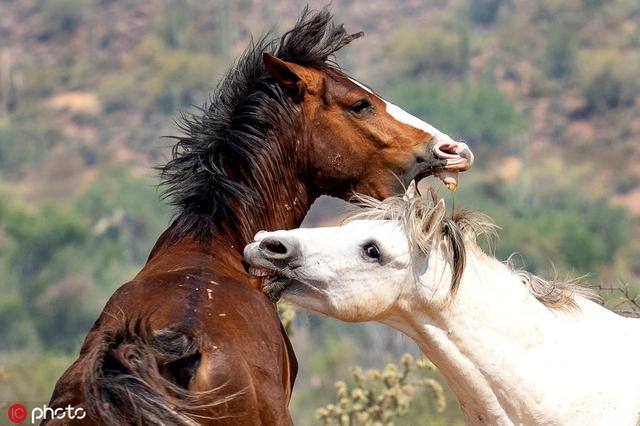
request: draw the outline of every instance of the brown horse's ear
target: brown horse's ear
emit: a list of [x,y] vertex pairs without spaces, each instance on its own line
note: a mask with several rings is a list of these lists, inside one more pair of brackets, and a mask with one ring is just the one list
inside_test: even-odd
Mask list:
[[309,71],[302,66],[297,64],[285,61],[269,53],[265,52],[263,55],[264,64],[266,69],[273,78],[281,85],[287,88],[296,90],[300,93],[303,93],[308,87],[311,77]]

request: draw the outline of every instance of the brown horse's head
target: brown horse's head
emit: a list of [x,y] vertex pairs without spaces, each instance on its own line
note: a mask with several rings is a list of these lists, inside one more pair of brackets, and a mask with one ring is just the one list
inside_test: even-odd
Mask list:
[[447,135],[382,98],[371,89],[334,67],[319,69],[282,60],[266,52],[263,59],[267,70],[281,86],[294,93],[307,123],[308,144],[306,148],[309,177],[322,193],[343,197],[354,191],[384,198],[396,193],[414,179],[434,174],[441,178],[450,189],[456,189],[458,172],[470,169],[474,157],[466,144],[454,141]]
[[383,99],[366,86],[347,76],[331,59],[332,55],[363,33],[350,34],[340,25],[333,24],[329,11],[312,12],[305,10],[294,28],[278,39],[265,38],[250,46],[219,84],[201,116],[186,117],[183,123],[184,134],[174,148],[174,157],[162,169],[166,193],[179,208],[173,235],[194,234],[208,238],[216,228],[227,228],[227,233],[239,236],[237,246],[243,246],[257,230],[298,227],[315,198],[324,194],[348,199],[354,191],[381,199],[404,190],[411,180],[433,174],[439,176],[451,189],[455,189],[457,173],[469,169],[474,158],[469,148]]

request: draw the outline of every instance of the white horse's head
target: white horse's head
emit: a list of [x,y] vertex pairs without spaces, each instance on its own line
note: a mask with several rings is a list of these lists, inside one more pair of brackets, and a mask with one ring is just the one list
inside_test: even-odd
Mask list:
[[[456,268],[440,257],[449,250],[431,251],[432,245],[442,243],[451,247],[450,239],[443,239],[445,207],[443,200],[430,202],[422,199],[415,194],[415,188],[410,187],[404,198],[396,197],[382,202],[365,198],[361,200],[370,207],[356,214],[343,226],[257,233],[254,241],[245,248],[244,255],[254,275],[267,276],[264,292],[274,301],[282,299],[304,308],[346,321],[380,320],[396,309],[410,309],[416,299],[424,299],[425,291],[435,304],[448,298]],[[446,281],[442,289],[436,288]]]

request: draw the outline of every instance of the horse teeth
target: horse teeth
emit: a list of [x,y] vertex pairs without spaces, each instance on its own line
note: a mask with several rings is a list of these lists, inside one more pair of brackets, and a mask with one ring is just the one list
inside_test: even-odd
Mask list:
[[249,273],[254,276],[257,277],[266,277],[270,275],[269,271],[262,268],[252,267],[249,268]]
[[444,184],[447,188],[453,192],[457,190],[458,180],[459,171],[450,171],[446,170],[441,172],[436,174],[436,175]]

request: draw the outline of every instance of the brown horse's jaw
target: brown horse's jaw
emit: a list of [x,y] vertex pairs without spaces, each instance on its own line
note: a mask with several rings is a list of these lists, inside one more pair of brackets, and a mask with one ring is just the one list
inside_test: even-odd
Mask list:
[[456,191],[458,183],[458,177],[459,173],[457,171],[453,172],[449,171],[445,171],[436,175],[444,184],[448,189],[454,192]]

